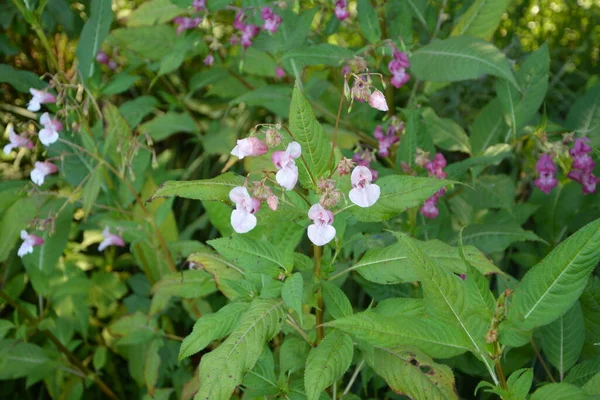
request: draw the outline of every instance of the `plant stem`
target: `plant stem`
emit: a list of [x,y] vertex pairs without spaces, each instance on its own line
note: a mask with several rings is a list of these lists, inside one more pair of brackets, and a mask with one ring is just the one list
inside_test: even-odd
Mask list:
[[533,349],[543,368],[550,380],[554,383],[556,383],[556,381],[551,372],[548,366],[541,355],[540,352],[532,338],[530,338],[530,343]]
[[357,366],[351,378],[342,394],[342,398],[349,392],[359,373],[364,365],[365,361],[363,358]]
[[503,370],[500,362],[498,358],[496,358],[495,361],[495,365],[499,380],[500,380],[501,387],[504,389],[507,389],[507,385]]
[[316,346],[315,345],[310,339],[306,333],[301,329],[293,318],[289,315],[288,314],[286,321],[287,324],[297,331],[304,340],[312,347]]
[[39,329],[37,319],[30,315],[28,311],[23,308],[13,299],[3,291],[0,291],[0,297],[13,307],[19,313],[26,319],[34,325],[39,332],[46,336],[49,340],[53,342],[60,352],[64,354],[69,360],[84,375],[93,379],[94,382],[107,397],[114,400],[118,400],[119,399],[115,393],[96,375],[91,371],[68,349],[49,331]]
[[[322,289],[320,287],[316,294],[316,299],[317,303],[316,312],[317,339],[317,345],[323,339],[324,335],[324,329],[323,325],[324,321],[324,306],[322,293]],[[315,267],[314,274],[317,281],[321,281],[321,263],[322,251],[321,247],[314,245],[314,259]]]
[[[328,165],[329,163],[330,166],[333,161],[334,155],[334,150],[337,142],[338,130],[341,117],[341,113],[344,99],[344,94],[342,93],[340,97],[340,100],[337,113],[332,141],[332,145]],[[332,173],[332,175],[334,170],[333,168]]]

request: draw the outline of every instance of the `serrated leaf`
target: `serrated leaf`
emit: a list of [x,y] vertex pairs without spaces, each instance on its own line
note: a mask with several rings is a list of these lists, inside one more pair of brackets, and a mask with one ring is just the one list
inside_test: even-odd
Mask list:
[[282,374],[290,373],[303,368],[304,366],[311,347],[305,340],[297,336],[287,335],[282,345],[279,354],[280,364],[280,370]]
[[171,273],[162,277],[152,288],[152,293],[157,296],[173,296],[181,298],[196,298],[203,297],[216,291],[215,285],[209,273],[205,271],[195,270],[187,270],[187,271]]
[[235,282],[243,279],[244,275],[244,271],[218,255],[208,251],[204,252],[192,253],[188,258],[188,262],[194,263],[196,267],[207,271],[212,277],[219,291],[221,291],[227,298],[232,299],[236,297],[238,293],[232,286]]
[[410,208],[420,205],[441,188],[449,184],[448,181],[432,178],[416,177],[404,175],[391,175],[378,179],[375,183],[380,187],[381,191],[379,199],[373,206],[366,208],[362,208],[352,204],[346,206],[337,212],[338,213],[347,210],[354,216],[361,221],[368,222],[374,222],[387,220],[405,211]]
[[469,154],[471,153],[469,139],[462,127],[452,120],[447,118],[439,118],[431,108],[425,108],[422,113],[424,121],[425,128],[436,146],[442,149],[450,151],[460,151]]
[[527,231],[523,229],[516,223],[504,223],[502,224],[484,224],[470,225],[465,228],[463,232],[463,237],[464,243],[475,247],[486,253],[502,252],[512,244],[517,242],[526,241],[543,241],[531,231]]
[[418,79],[435,82],[456,81],[480,78],[483,74],[490,74],[505,79],[517,88],[519,88],[507,59],[503,53],[492,44],[484,40],[467,36],[459,36],[441,40],[437,40],[417,50],[411,58],[411,70]]
[[296,312],[296,313],[302,325],[302,304],[304,284],[303,278],[301,274],[298,272],[285,280],[284,283],[281,294],[282,294],[282,298],[286,305]]
[[227,259],[240,268],[246,271],[251,271],[275,277],[283,270],[291,270],[293,264],[292,253],[283,254],[280,250],[267,241],[253,239],[239,235],[236,235],[230,238],[222,238],[210,240],[207,243],[213,247],[222,255]]
[[533,370],[530,368],[523,368],[512,373],[507,381],[507,387],[510,392],[515,398],[515,400],[525,400],[530,390],[532,384],[533,376]]
[[300,181],[304,187],[312,187],[316,185],[316,181],[313,182],[311,178],[317,179],[325,175],[331,168],[330,161],[331,145],[322,127],[316,119],[310,105],[302,93],[298,81],[293,92],[289,115],[289,120],[290,128],[295,140],[302,146],[302,158],[295,161],[298,168]]
[[166,25],[158,25],[156,26],[144,26],[128,28],[121,28],[113,30],[110,35],[110,39],[117,45],[138,54],[139,56],[153,60],[160,60],[171,53],[177,41],[177,33],[174,27]]
[[245,179],[241,176],[229,172],[211,179],[188,181],[168,181],[162,184],[155,192],[150,200],[151,202],[154,198],[163,197],[170,197],[174,196],[198,200],[208,200],[229,202],[229,193],[233,188],[244,184]]
[[352,315],[353,313],[352,305],[345,294],[340,288],[329,282],[325,281],[320,283],[325,306],[325,310],[335,319],[346,317]]
[[582,355],[584,359],[594,359],[600,357],[600,347],[595,344],[599,342],[600,334],[600,279],[593,275],[589,280],[589,282],[582,294],[580,299],[582,310],[584,316],[585,330],[585,340]]
[[358,19],[359,25],[365,37],[369,42],[374,43],[379,41],[381,37],[381,30],[376,10],[371,4],[369,0],[358,0]]
[[574,304],[585,288],[589,275],[600,261],[600,218],[582,228],[558,246],[539,263],[529,270],[514,293],[512,303],[507,320],[517,322],[522,329],[531,329],[548,324],[562,315]]
[[452,370],[448,366],[436,363],[426,355],[408,347],[382,348],[376,347],[370,351],[366,351],[366,360],[376,373],[381,376],[395,393],[403,395],[415,400],[445,400],[458,399]]
[[129,156],[130,142],[133,137],[132,132],[125,119],[121,114],[117,107],[111,103],[107,103],[103,108],[103,114],[106,120],[105,137],[102,154],[110,158],[114,163],[122,168]]
[[11,380],[25,377],[34,370],[41,367],[46,368],[51,367],[52,361],[46,353],[43,348],[31,343],[22,342],[14,340],[0,340],[0,381],[5,380]]
[[585,391],[571,384],[562,382],[563,383],[552,383],[545,385],[538,389],[531,395],[530,400],[546,400],[550,399],[555,400],[589,400],[589,396],[585,392]]
[[566,372],[576,363],[579,358],[584,344],[585,336],[585,329],[583,315],[580,305],[577,301],[564,315],[542,328],[542,349],[547,359],[559,372],[560,381],[562,381]]
[[563,382],[571,383],[575,385],[580,387],[584,385],[592,378],[600,372],[600,359],[595,360],[590,360],[582,362],[574,366],[568,373]]
[[488,39],[492,36],[501,20],[502,16],[507,10],[510,0],[476,0],[458,20],[455,25],[451,33],[452,36],[462,35],[466,35]]
[[202,357],[199,369],[200,388],[195,397],[196,400],[226,400],[230,398],[234,390],[242,381],[244,374],[253,368],[260,356],[267,342],[273,338],[280,330],[286,315],[282,300],[269,300],[257,299],[252,302],[249,309],[242,317],[239,323],[228,338],[216,349]]
[[596,85],[587,91],[583,97],[579,97],[577,101],[573,105],[569,111],[566,122],[566,127],[576,132],[578,136],[584,136],[590,139],[594,148],[600,146],[600,85]]
[[180,348],[178,359],[180,361],[185,358],[197,353],[202,350],[213,341],[220,339],[230,334],[238,323],[242,315],[249,307],[249,303],[239,302],[234,302],[223,307],[216,313],[201,316],[195,323],[192,331],[183,341]]
[[504,139],[509,129],[508,125],[504,121],[503,109],[500,100],[496,98],[491,101],[485,106],[481,110],[475,119],[471,127],[470,136],[471,148],[473,154],[482,154],[488,147],[496,144]]
[[77,49],[78,67],[79,71],[84,82],[93,75],[95,67],[95,58],[102,44],[109,32],[113,17],[110,0],[92,0],[89,12],[90,17],[86,22],[81,33]]
[[353,342],[350,336],[345,333],[335,330],[328,333],[318,346],[310,351],[307,359],[304,380],[307,397],[308,400],[317,400],[325,389],[341,378],[351,364],[353,355]]
[[406,120],[406,128],[401,140],[396,156],[396,163],[400,165],[404,163],[412,168],[414,165],[419,138],[422,136],[421,109],[416,108],[402,110]]
[[426,308],[423,299],[409,298],[391,298],[381,301],[374,310],[374,311],[379,314],[390,317],[402,316],[411,317],[422,317],[426,316]]

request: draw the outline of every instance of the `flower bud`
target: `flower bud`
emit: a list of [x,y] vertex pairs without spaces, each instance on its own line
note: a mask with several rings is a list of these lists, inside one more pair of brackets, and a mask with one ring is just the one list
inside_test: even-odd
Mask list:
[[274,211],[276,211],[278,207],[278,198],[274,195],[270,195],[267,199],[267,203],[270,209]]
[[282,136],[276,129],[270,128],[266,131],[266,143],[268,147],[274,147],[278,146],[281,142],[282,140]]

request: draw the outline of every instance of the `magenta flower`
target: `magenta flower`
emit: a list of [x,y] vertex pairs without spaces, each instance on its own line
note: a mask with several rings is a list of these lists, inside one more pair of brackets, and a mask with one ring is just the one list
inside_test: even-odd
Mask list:
[[257,156],[265,154],[269,150],[266,144],[256,137],[250,137],[245,139],[237,140],[236,146],[232,149],[231,154],[241,159],[248,156]]
[[257,219],[254,214],[260,209],[260,202],[258,199],[250,197],[249,193],[245,187],[238,186],[232,189],[229,194],[230,200],[236,205],[236,209],[232,211],[230,221],[232,226],[237,233],[246,233],[254,229],[257,223]]
[[327,210],[318,203],[313,205],[312,205],[308,212],[308,216],[314,223],[308,226],[307,232],[308,236],[312,243],[318,246],[322,246],[328,243],[335,238],[336,230],[332,225],[334,218],[333,213],[329,210]]
[[[428,170],[429,176],[439,179],[444,179],[448,175],[442,170],[447,164],[445,157],[440,153],[436,153],[432,161],[427,161],[424,167]],[[433,196],[426,200],[420,211],[422,215],[428,218],[433,219],[437,217],[439,213],[437,206],[440,197],[446,194],[446,188],[444,187],[436,192]]]
[[48,92],[34,89],[30,88],[30,92],[33,97],[29,102],[27,109],[35,112],[40,110],[42,104],[55,103],[57,99],[54,95]]
[[596,190],[596,186],[600,179],[595,176],[592,172],[596,165],[589,154],[593,149],[585,143],[589,143],[589,138],[577,138],[572,149],[570,149],[569,153],[573,161],[572,170],[568,173],[567,177],[579,183],[583,186],[583,193],[586,194],[594,193]]
[[298,179],[298,169],[295,163],[295,159],[301,157],[301,145],[296,142],[291,142],[288,146],[285,151],[277,151],[272,154],[272,160],[278,170],[276,177],[278,184],[288,190],[292,190],[296,184]]
[[178,25],[177,32],[179,36],[184,30],[188,30],[192,29],[196,27],[201,23],[202,19],[199,17],[192,18],[188,17],[177,17],[173,19],[173,20],[176,25]]
[[345,0],[337,0],[335,3],[334,13],[339,20],[342,21],[346,19],[350,16],[350,14],[347,8],[347,1]]
[[35,168],[31,171],[30,176],[31,180],[37,185],[39,186],[43,185],[46,176],[58,172],[58,167],[54,164],[48,161],[42,162],[35,162]]
[[242,12],[238,12],[235,17],[234,20],[233,27],[238,30],[243,30],[244,26],[245,28],[245,23],[243,22],[245,18],[245,14]]
[[556,186],[558,182],[555,178],[554,175],[556,171],[556,168],[551,158],[548,154],[542,154],[538,160],[536,164],[536,169],[539,176],[534,182],[535,186],[539,188],[542,191],[547,194]]
[[425,201],[423,206],[421,207],[420,212],[421,214],[427,218],[432,219],[436,218],[439,214],[439,210],[437,207],[438,197],[435,195]]
[[581,184],[583,188],[583,194],[589,194],[594,193],[596,190],[597,183],[600,182],[600,179],[595,176],[591,171],[586,171],[575,169],[570,171],[567,176],[571,179]]
[[103,241],[99,244],[98,251],[102,251],[106,248],[110,246],[124,247],[125,243],[123,239],[119,236],[111,233],[107,225],[102,232],[103,237]]
[[256,26],[258,25],[248,24],[250,25],[245,25],[242,30],[242,33],[240,41],[245,50],[246,49],[252,45],[252,40],[260,31],[260,27]]
[[99,51],[97,54],[96,59],[96,61],[102,64],[107,65],[109,64],[110,58],[108,54],[103,51]]
[[17,135],[11,125],[9,128],[9,143],[4,146],[3,150],[6,155],[10,154],[11,151],[15,148],[33,148],[33,142],[23,135]]
[[17,255],[22,258],[24,255],[29,254],[33,252],[33,247],[42,245],[45,241],[40,237],[32,234],[28,234],[26,230],[21,230],[20,236],[23,241],[18,250]]
[[277,32],[278,28],[282,21],[282,17],[279,15],[274,13],[270,7],[264,7],[261,11],[261,16],[264,21],[263,28],[264,30],[268,31],[273,34]]
[[410,78],[405,69],[410,67],[410,63],[406,54],[398,49],[393,49],[393,59],[389,62],[388,67],[389,70],[392,75],[391,84],[397,88],[402,87]]
[[443,179],[447,177],[447,174],[442,169],[447,165],[445,157],[441,153],[437,153],[434,157],[433,161],[430,161],[425,164],[425,167],[428,171],[429,175],[435,177],[439,179]]
[[380,196],[380,188],[378,185],[371,183],[373,180],[373,176],[369,168],[362,166],[356,166],[351,175],[351,181],[353,189],[350,190],[349,195],[350,200],[356,205],[363,208],[370,207],[376,203]]
[[192,6],[195,12],[198,12],[206,10],[206,0],[193,0]]
[[285,70],[282,68],[278,66],[276,66],[275,71],[276,76],[281,79],[282,78],[286,76]]
[[385,157],[389,156],[389,148],[395,143],[399,141],[399,137],[397,136],[395,126],[391,124],[386,134],[384,134],[380,124],[375,130],[374,133],[375,138],[379,141],[379,145],[378,152],[380,156]]

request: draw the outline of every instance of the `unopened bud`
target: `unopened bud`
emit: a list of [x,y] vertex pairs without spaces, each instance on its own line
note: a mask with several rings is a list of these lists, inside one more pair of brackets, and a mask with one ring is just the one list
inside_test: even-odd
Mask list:
[[496,329],[490,329],[487,333],[485,337],[487,343],[492,343],[497,341],[498,339],[498,333]]
[[342,176],[349,175],[355,165],[355,162],[350,159],[344,157],[338,164],[337,169],[339,176]]
[[266,131],[266,142],[269,147],[274,147],[278,146],[281,142],[282,140],[282,136],[276,129],[270,128]]
[[276,211],[278,207],[278,198],[274,195],[270,195],[267,199],[267,203],[270,209],[274,211]]

